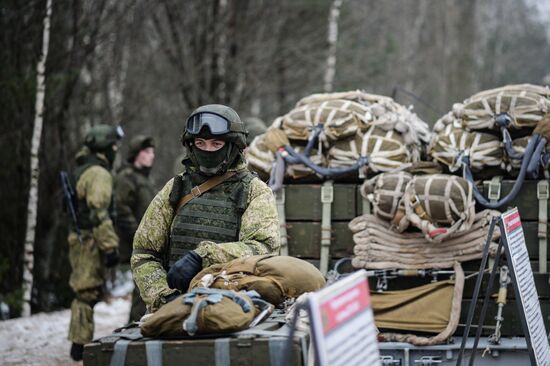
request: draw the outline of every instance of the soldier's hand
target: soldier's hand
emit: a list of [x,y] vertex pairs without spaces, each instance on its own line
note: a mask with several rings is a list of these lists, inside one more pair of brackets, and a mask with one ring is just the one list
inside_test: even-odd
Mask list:
[[120,257],[117,249],[114,250],[110,252],[105,255],[105,263],[106,267],[110,268],[115,266],[119,263],[120,259]]
[[170,269],[168,273],[167,279],[169,287],[180,290],[182,293],[186,292],[193,277],[202,270],[202,258],[192,250],[183,257],[178,260]]

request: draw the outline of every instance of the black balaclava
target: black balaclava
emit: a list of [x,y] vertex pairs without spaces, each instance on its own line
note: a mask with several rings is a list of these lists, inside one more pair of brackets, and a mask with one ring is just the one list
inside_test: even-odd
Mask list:
[[196,167],[198,167],[199,171],[205,175],[220,175],[226,172],[230,163],[230,154],[233,149],[232,142],[226,142],[224,146],[218,150],[214,151],[205,151],[198,148],[193,144],[190,146],[191,154],[191,158]]

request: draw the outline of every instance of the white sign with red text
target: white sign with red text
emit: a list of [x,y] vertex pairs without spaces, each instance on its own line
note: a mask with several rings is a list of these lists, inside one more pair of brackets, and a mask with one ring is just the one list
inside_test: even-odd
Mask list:
[[311,295],[309,299],[309,309],[314,345],[318,363],[322,366],[329,366],[380,365],[380,360],[375,323],[371,305],[366,271],[361,270]]
[[536,359],[536,365],[550,366],[550,348],[541,311],[540,303],[535,284],[532,270],[521,223],[521,219],[517,207],[502,214],[501,216],[506,243],[506,248],[508,259],[511,263],[512,274],[516,291],[516,296],[520,298],[522,315],[525,320],[524,328],[527,327],[525,337],[531,349],[531,357]]

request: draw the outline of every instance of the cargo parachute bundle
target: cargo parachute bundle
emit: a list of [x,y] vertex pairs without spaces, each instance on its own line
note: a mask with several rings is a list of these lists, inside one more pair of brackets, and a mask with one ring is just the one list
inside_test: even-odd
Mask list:
[[506,196],[497,202],[490,202],[482,196],[474,184],[474,195],[478,203],[488,208],[496,208],[504,205],[514,198],[525,179],[536,179],[543,174],[548,179],[548,164],[550,157],[550,88],[528,84],[506,86],[480,92],[460,103],[456,103],[451,111],[438,120],[434,126],[434,134],[428,148],[428,154],[433,160],[442,164],[451,172],[460,171],[464,178],[472,182],[476,179],[482,179],[497,175],[510,175],[516,179],[516,187]]
[[275,120],[266,133],[256,137],[247,152],[247,157],[251,169],[264,176],[271,175],[270,185],[275,188],[280,187],[284,178],[295,179],[315,176],[328,179],[347,174],[357,174],[362,178],[370,174],[402,169],[420,160],[424,145],[430,141],[431,133],[427,124],[421,120],[409,109],[397,103],[392,98],[356,91],[338,93],[316,94],[301,99],[291,111]]

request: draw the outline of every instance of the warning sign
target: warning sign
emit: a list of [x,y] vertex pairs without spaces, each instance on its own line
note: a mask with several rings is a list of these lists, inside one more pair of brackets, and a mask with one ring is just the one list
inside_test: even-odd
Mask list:
[[541,311],[539,299],[535,285],[532,269],[525,242],[520,216],[517,207],[501,215],[503,233],[502,238],[506,241],[504,246],[506,250],[513,279],[513,283],[517,298],[519,299],[518,305],[527,343],[530,349],[530,353],[532,364],[550,366],[550,349]]
[[309,308],[314,344],[317,358],[319,365],[343,365],[347,366],[362,365],[380,365],[380,361],[373,314],[371,305],[366,271],[362,270],[312,295],[309,300]]

